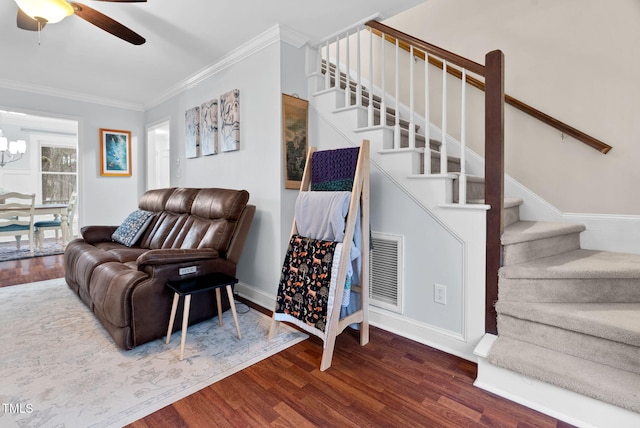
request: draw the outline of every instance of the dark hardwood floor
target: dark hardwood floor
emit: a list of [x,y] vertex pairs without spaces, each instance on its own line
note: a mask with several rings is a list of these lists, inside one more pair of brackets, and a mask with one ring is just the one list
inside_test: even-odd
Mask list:
[[[359,346],[356,334],[347,330],[338,337],[332,367],[323,373],[318,370],[323,345],[315,336],[197,392],[129,425],[128,428],[195,427],[265,427],[270,426],[325,427],[566,427],[572,426],[472,386],[476,374],[476,364],[382,330],[372,327],[370,343],[364,347]],[[0,263],[0,286],[5,286],[59,277],[65,275],[61,255]]]
[[0,262],[0,287],[58,278],[64,276],[64,272],[63,255],[54,255],[56,256],[39,257],[10,261],[6,261]]

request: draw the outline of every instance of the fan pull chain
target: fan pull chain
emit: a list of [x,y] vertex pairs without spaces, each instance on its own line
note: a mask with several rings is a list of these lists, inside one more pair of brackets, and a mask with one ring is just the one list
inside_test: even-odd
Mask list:
[[41,31],[42,27],[41,22],[39,19],[37,22],[38,28],[38,32],[37,30],[38,36],[38,45],[41,45]]

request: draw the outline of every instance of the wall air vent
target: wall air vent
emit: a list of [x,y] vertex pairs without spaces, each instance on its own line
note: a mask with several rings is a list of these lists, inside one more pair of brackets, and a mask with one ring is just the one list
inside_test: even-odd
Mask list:
[[370,258],[370,305],[398,313],[402,313],[402,303],[403,237],[401,236],[377,232],[373,232],[371,237],[373,249]]

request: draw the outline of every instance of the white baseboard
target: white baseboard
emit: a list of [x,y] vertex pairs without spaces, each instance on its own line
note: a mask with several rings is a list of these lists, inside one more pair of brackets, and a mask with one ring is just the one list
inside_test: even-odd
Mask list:
[[[476,358],[473,354],[475,343],[467,343],[461,335],[416,321],[412,319],[374,307],[370,305],[369,316],[369,321],[371,325],[434,348],[470,361],[476,362]],[[241,297],[271,311],[275,306],[275,298],[247,284],[240,282],[235,286],[235,290]]]
[[239,296],[248,300],[262,307],[270,310],[274,310],[275,306],[275,295],[267,294],[243,282],[239,282],[235,285],[234,290]]

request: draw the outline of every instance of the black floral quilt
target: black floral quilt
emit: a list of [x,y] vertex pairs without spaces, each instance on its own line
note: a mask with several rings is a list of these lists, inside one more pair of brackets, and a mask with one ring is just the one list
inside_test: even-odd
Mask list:
[[[275,320],[288,321],[300,326],[307,331],[322,337],[325,330],[327,319],[332,309],[337,269],[342,244],[329,241],[318,240],[297,235],[292,235],[282,269],[276,303]],[[333,261],[337,258],[335,265]]]

